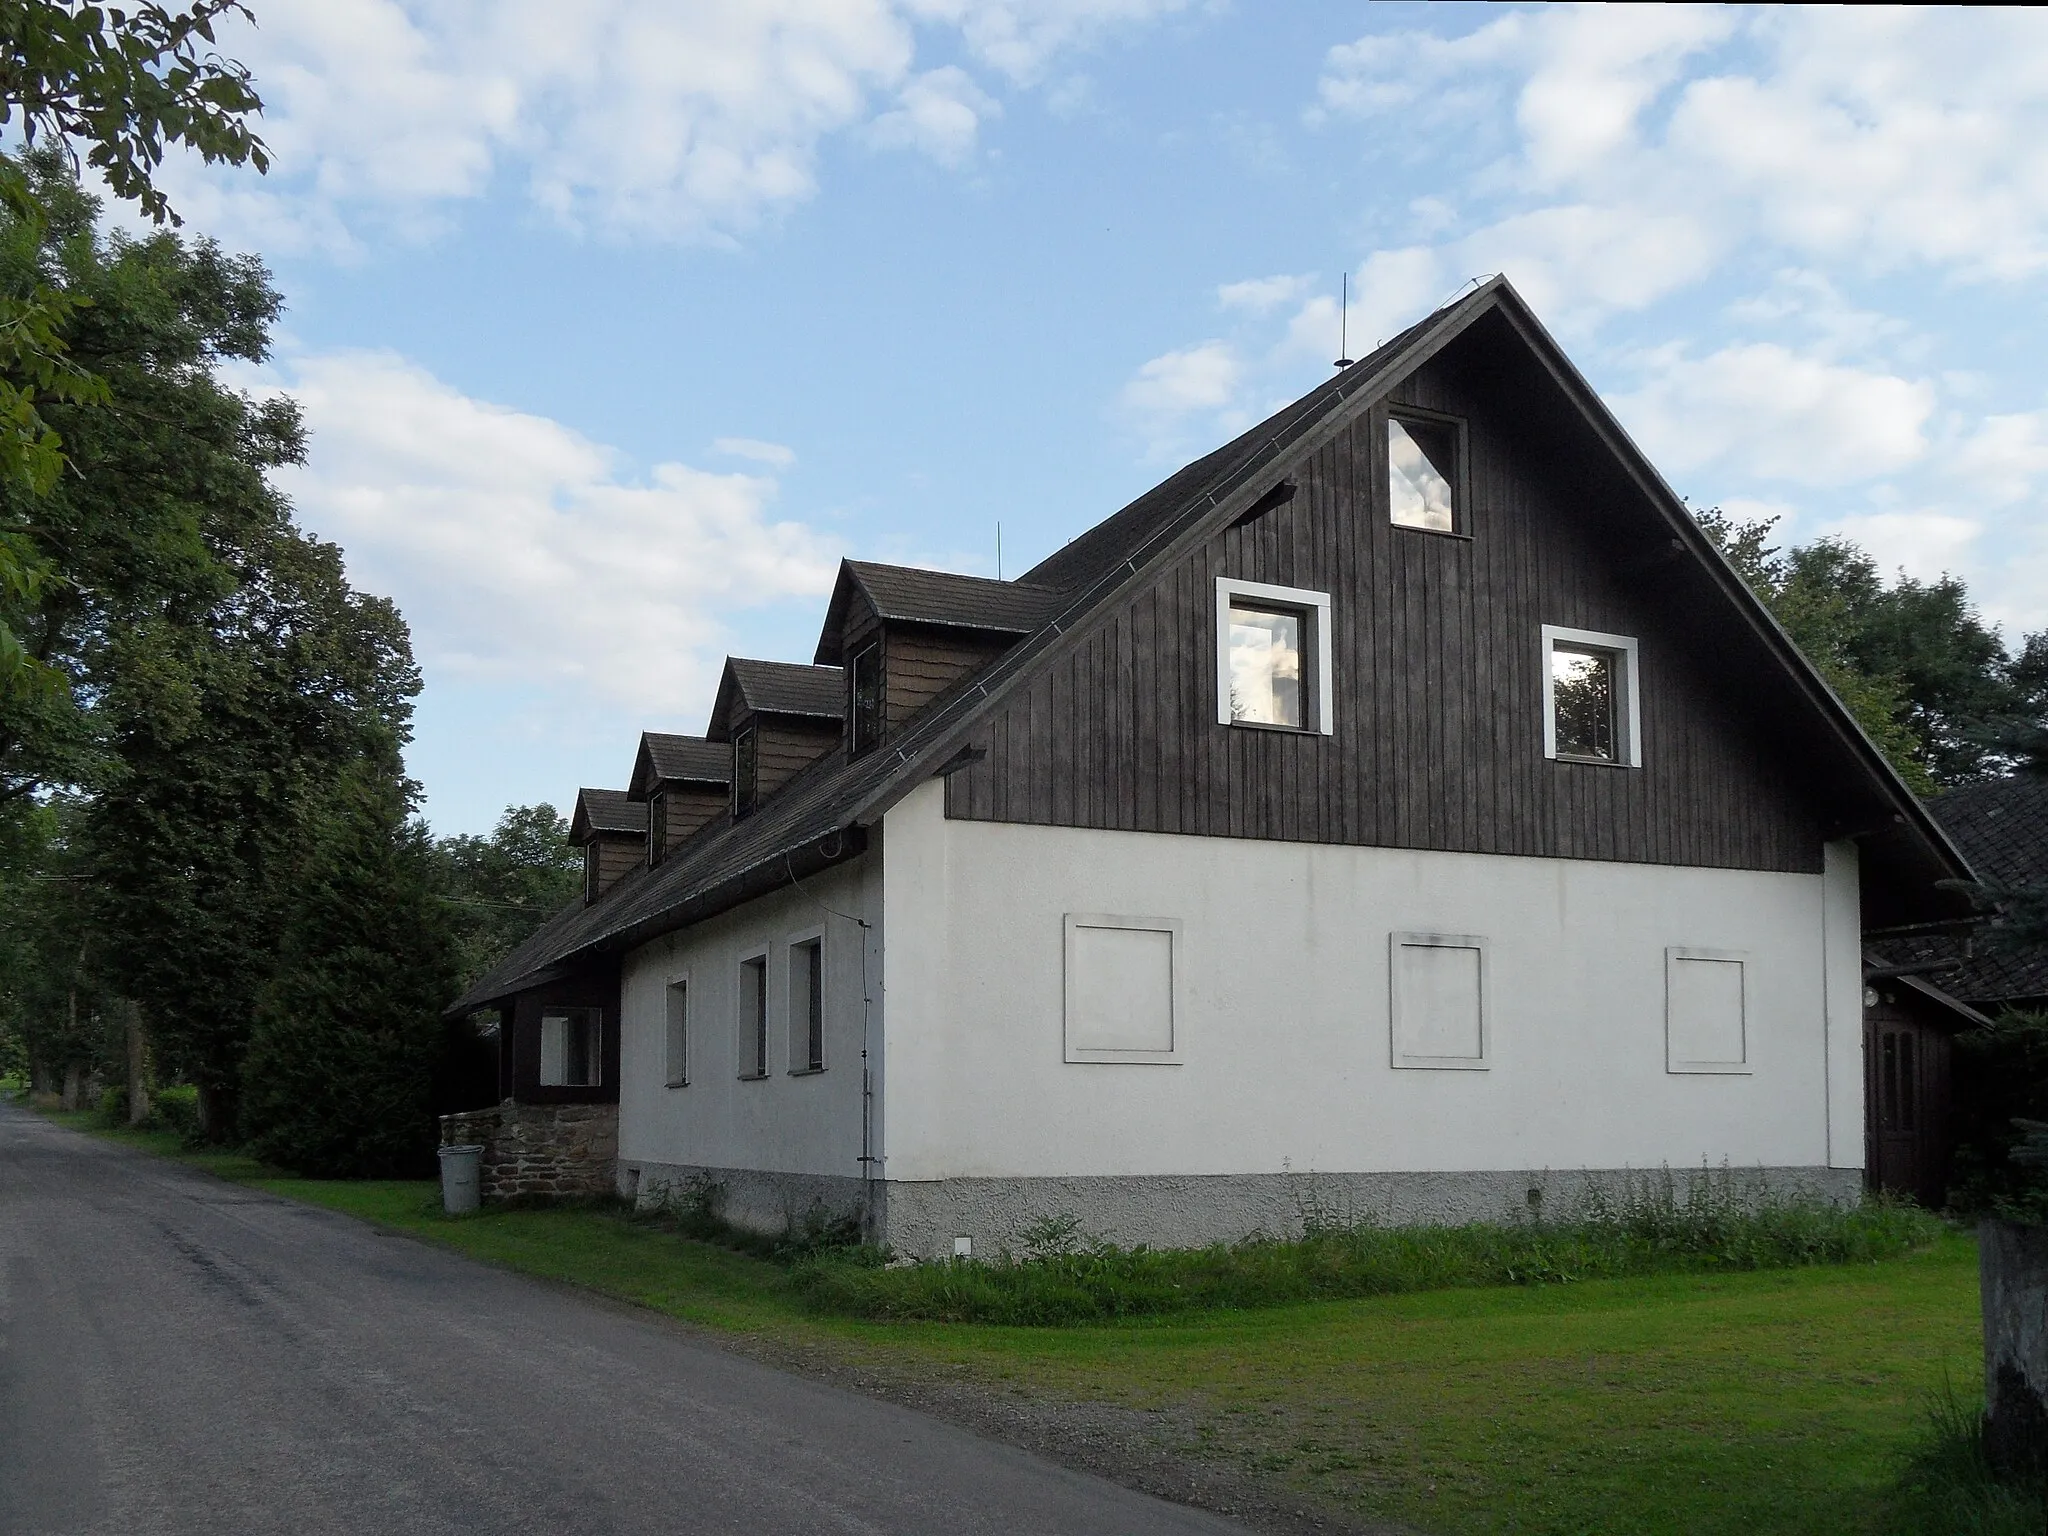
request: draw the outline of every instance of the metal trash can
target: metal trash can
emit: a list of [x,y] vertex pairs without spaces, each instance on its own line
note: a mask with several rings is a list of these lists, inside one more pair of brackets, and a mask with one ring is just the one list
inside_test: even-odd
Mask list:
[[449,1215],[474,1213],[480,1208],[480,1164],[483,1145],[451,1145],[438,1148],[444,1210]]

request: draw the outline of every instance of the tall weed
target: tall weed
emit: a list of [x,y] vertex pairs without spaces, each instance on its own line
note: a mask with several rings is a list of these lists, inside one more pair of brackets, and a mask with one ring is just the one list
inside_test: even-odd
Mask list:
[[793,1273],[799,1292],[819,1311],[870,1318],[1052,1325],[1217,1308],[1250,1307],[1468,1286],[1555,1284],[1662,1273],[1748,1270],[1871,1261],[1903,1254],[1934,1240],[1939,1221],[1916,1208],[1879,1198],[1846,1208],[1813,1198],[1777,1198],[1754,1183],[1704,1170],[1681,1179],[1666,1173],[1634,1176],[1614,1186],[1595,1182],[1562,1220],[1527,1219],[1456,1226],[1389,1226],[1368,1218],[1340,1225],[1321,1210],[1299,1238],[1258,1237],[1194,1250],[1165,1250],[1086,1241],[1072,1215],[1047,1217],[1023,1234],[1025,1251],[986,1258],[879,1267],[870,1254],[825,1250],[799,1258]]

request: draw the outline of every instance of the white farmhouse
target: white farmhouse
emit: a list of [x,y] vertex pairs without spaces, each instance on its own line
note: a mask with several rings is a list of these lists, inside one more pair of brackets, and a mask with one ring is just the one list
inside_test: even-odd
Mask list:
[[[1012,583],[848,562],[811,665],[730,661],[704,737],[646,736],[625,796],[585,790],[576,827],[590,854],[589,892],[454,1007],[500,1009],[505,1105],[481,1118],[544,1175],[551,1116],[586,1124],[616,1102],[616,1186],[642,1198],[686,1180],[719,1190],[732,1219],[775,1227],[815,1210],[860,1214],[873,1238],[920,1257],[989,1248],[1052,1213],[1116,1240],[1189,1244],[1295,1227],[1305,1206],[1405,1220],[1496,1217],[1596,1171],[1726,1164],[1844,1197],[1864,1172],[1863,937],[1961,916],[1964,861],[1717,552],[1504,280],[1493,280],[1159,486]],[[512,1152],[498,1158],[502,1193],[522,1186]]]

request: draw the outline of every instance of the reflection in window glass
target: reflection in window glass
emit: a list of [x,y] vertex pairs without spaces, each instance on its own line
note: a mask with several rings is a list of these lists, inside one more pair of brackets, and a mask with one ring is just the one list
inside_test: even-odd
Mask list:
[[539,1080],[541,1086],[578,1087],[599,1086],[601,1074],[600,1015],[595,1008],[552,1008],[544,1011],[541,1018],[541,1056]]
[[1616,759],[1615,658],[1612,653],[1560,644],[1553,648],[1551,660],[1556,751],[1557,755],[1611,761]]
[[1232,721],[1300,728],[1306,724],[1302,655],[1307,624],[1300,611],[1254,608],[1233,603],[1229,610],[1230,708]]
[[1389,506],[1393,524],[1449,532],[1456,530],[1454,485],[1456,432],[1451,426],[1388,419]]
[[877,642],[862,649],[853,659],[851,665],[852,719],[851,754],[858,757],[879,743],[883,733],[884,713],[884,696],[881,647]]

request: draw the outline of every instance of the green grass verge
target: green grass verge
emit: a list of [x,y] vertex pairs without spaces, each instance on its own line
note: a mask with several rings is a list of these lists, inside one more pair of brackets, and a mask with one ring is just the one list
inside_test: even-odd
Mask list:
[[579,1285],[715,1328],[766,1334],[837,1359],[930,1378],[962,1378],[1038,1401],[1096,1400],[1162,1411],[1157,1423],[1189,1456],[1221,1458],[1306,1497],[1443,1536],[1717,1536],[1867,1533],[1871,1536],[2000,1536],[2043,1528],[2024,1497],[1988,1483],[1929,1409],[1981,1375],[1974,1241],[1951,1230],[1905,1256],[1831,1266],[1590,1280],[1584,1283],[1439,1290],[1244,1310],[1189,1312],[1102,1325],[1025,1327],[824,1317],[809,1309],[789,1267],[725,1251],[604,1209],[496,1212],[453,1220],[440,1214],[432,1183],[355,1184],[282,1178],[242,1157],[184,1150],[171,1135],[109,1131],[87,1114],[51,1118],[188,1161],[240,1183],[347,1212],[518,1270]]

